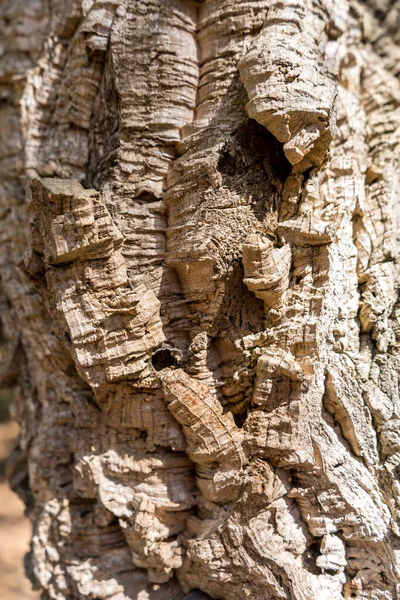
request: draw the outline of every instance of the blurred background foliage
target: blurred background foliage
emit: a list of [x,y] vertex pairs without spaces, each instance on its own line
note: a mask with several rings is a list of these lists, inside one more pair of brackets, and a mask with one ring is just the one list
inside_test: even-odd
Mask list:
[[4,389],[0,391],[0,422],[4,423],[4,422],[8,421],[11,417],[11,407],[13,396],[13,389]]

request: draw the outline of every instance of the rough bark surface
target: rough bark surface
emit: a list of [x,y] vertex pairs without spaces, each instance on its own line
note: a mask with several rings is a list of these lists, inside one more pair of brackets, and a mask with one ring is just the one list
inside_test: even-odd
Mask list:
[[225,600],[334,600],[355,598],[394,600],[400,598],[400,304],[399,300],[400,170],[400,2],[387,0],[122,0],[1,0],[0,101],[0,153],[2,385],[16,385],[16,409],[21,426],[20,443],[9,466],[12,485],[24,499],[34,528],[26,571],[46,600],[198,600],[208,597]]

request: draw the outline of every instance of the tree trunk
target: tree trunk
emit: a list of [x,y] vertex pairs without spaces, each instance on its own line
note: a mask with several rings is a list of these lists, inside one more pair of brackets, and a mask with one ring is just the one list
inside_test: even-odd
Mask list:
[[2,384],[15,387],[15,405],[21,428],[20,443],[9,465],[11,483],[25,501],[34,528],[26,572],[47,600],[159,600],[215,598],[226,600],[400,599],[400,436],[399,169],[400,117],[399,46],[400,2],[387,0],[127,0],[0,0],[3,38],[0,68],[2,254],[1,258]]

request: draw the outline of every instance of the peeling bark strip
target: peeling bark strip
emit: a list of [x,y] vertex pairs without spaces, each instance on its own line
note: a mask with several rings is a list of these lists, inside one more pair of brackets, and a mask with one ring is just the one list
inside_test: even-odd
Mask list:
[[15,402],[22,433],[10,467],[11,484],[24,500],[34,528],[26,572],[47,600],[279,600],[399,599],[400,595],[400,392],[400,260],[400,162],[399,2],[345,0],[135,0],[0,1],[4,50],[0,57],[0,127],[1,287],[1,385],[15,385]]
[[246,108],[250,116],[269,129],[284,145],[285,155],[292,165],[298,165],[297,170],[304,170],[314,164],[319,164],[332,138],[334,127],[334,103],[336,92],[336,75],[329,69],[328,40],[338,38],[343,34],[347,14],[345,2],[318,0],[299,0],[284,2],[272,0],[268,9],[262,30],[252,43],[249,50],[239,64],[240,73],[249,96],[249,101]]
[[231,413],[223,414],[223,409],[217,398],[211,396],[205,385],[190,377],[182,371],[168,371],[162,373],[162,385],[169,410],[181,425],[187,442],[186,451],[189,457],[196,466],[197,477],[196,482],[203,498],[217,504],[228,504],[238,499],[241,490],[242,478],[241,468],[246,461],[242,448],[243,437],[240,430],[236,426]]

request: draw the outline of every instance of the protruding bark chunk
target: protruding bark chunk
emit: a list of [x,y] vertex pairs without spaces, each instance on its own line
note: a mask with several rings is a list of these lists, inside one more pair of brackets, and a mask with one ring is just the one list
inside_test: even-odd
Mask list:
[[285,292],[289,284],[289,275],[291,263],[291,250],[289,244],[277,249],[269,239],[258,234],[251,234],[247,239],[243,248],[243,262],[245,278],[244,281],[249,290],[253,291],[257,297],[263,300],[267,306],[275,308],[281,306],[283,302]]

